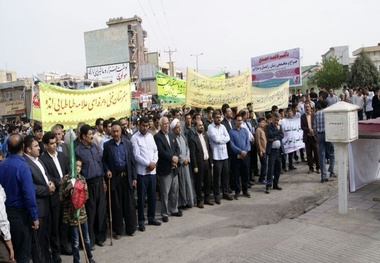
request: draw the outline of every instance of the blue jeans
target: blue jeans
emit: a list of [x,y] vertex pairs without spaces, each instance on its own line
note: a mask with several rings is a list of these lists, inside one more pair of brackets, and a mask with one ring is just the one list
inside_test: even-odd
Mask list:
[[334,152],[334,148],[331,142],[326,142],[325,137],[325,133],[319,133],[318,136],[318,153],[319,161],[321,172],[321,179],[326,179],[326,161],[325,163],[326,151],[329,156],[329,162],[330,162],[328,171],[331,173],[335,172],[334,171],[334,165],[335,159]]
[[[79,263],[80,261],[79,246],[79,242],[81,242],[81,240],[79,234],[79,230],[78,226],[70,226],[72,242],[72,246],[73,260],[74,263]],[[91,248],[87,221],[81,223],[81,227],[87,255],[90,263],[93,257],[91,252]]]

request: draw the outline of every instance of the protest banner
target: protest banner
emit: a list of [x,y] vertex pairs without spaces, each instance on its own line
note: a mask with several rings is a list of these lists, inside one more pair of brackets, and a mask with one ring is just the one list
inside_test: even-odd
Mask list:
[[188,68],[187,70],[186,91],[186,105],[194,107],[205,108],[212,105],[215,108],[221,108],[223,104],[229,104],[231,108],[243,105],[251,102],[251,87],[250,72],[248,71],[238,76],[225,79],[217,79],[208,77],[200,74]]
[[255,112],[259,112],[270,111],[272,106],[275,105],[279,108],[288,108],[289,92],[289,83],[288,81],[277,87],[264,89],[260,88],[253,87],[251,88],[252,100],[252,110]]
[[302,86],[302,79],[300,52],[300,48],[296,48],[259,56],[251,58],[252,86],[263,88],[268,88],[275,87],[280,85],[288,80],[290,87]]
[[185,100],[186,92],[186,83],[184,80],[172,77],[157,71],[156,73],[156,77],[157,89],[158,99],[162,104],[166,104],[171,105],[172,103],[175,104],[184,104]]
[[39,87],[40,109],[42,125],[44,130],[48,130],[57,123],[63,124],[66,130],[70,126],[75,127],[81,121],[93,126],[97,118],[102,118],[107,119],[111,117],[119,118],[127,116],[130,112],[131,102],[130,79],[101,87],[84,90],[72,90],[55,86],[45,83],[39,83]]
[[290,153],[302,148],[306,147],[305,146],[303,142],[303,130],[301,129],[301,125],[300,118],[289,119],[285,118],[280,121],[284,134],[284,137],[282,141],[284,146],[285,154]]

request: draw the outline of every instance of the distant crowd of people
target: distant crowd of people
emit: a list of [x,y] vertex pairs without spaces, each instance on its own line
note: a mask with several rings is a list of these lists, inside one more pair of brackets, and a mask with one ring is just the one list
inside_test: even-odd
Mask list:
[[[195,206],[200,209],[227,201],[238,200],[242,197],[251,198],[250,189],[256,180],[263,185],[263,192],[268,194],[273,190],[282,190],[280,183],[280,174],[297,169],[294,164],[300,160],[309,166],[308,173],[320,174],[321,184],[334,178],[334,146],[325,140],[324,109],[341,100],[356,104],[360,107],[358,119],[378,117],[380,113],[380,93],[369,88],[344,89],[337,95],[333,89],[328,92],[321,88],[318,95],[313,88],[304,95],[293,90],[289,100],[289,107],[283,110],[274,105],[270,112],[253,112],[250,105],[234,108],[225,103],[219,110],[210,106],[204,109],[192,108],[132,111],[131,117],[104,119],[100,117],[91,125],[80,122],[72,133],[59,123],[47,131],[37,122],[4,125],[0,169],[0,228],[10,261],[15,259],[19,262],[29,262],[30,258],[35,262],[61,262],[61,254],[73,255],[73,262],[80,262],[79,249],[81,242],[89,262],[95,262],[91,252],[98,246],[103,246],[108,236],[118,240],[124,235],[133,236],[137,230],[144,232],[147,225],[158,226],[169,221],[170,217],[182,217],[183,211]],[[299,119],[303,134],[304,148],[285,154],[283,144],[284,132],[281,122],[287,119]],[[78,210],[74,209],[71,200],[76,178],[84,184],[87,195],[86,204]],[[74,149],[76,160],[74,174],[70,168],[70,137],[74,138]],[[161,201],[160,221],[156,217],[156,199]]]

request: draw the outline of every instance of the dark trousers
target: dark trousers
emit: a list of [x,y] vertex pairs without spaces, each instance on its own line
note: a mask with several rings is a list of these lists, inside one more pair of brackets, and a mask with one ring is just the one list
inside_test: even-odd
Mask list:
[[31,251],[32,235],[31,220],[26,209],[22,209],[7,207],[6,209],[8,220],[10,223],[10,229],[14,251],[15,258],[18,263],[29,263],[30,259]]
[[[201,202],[202,200],[206,201],[205,202],[209,200],[211,189],[211,176],[210,171],[209,162],[208,160],[203,162],[203,164],[198,165],[198,173],[194,173],[195,183],[195,190],[196,194],[197,202]],[[202,197],[202,186],[203,184],[204,194],[204,198],[203,200]]]
[[282,162],[282,169],[285,170],[286,168],[286,159],[288,156],[288,168],[294,167],[293,163],[293,159],[295,154],[295,152],[290,152],[292,153],[284,154],[281,156]]
[[32,243],[32,256],[33,262],[50,263],[51,259],[51,254],[49,249],[50,231],[50,215],[49,215],[45,217],[39,217],[39,227],[37,230],[33,230]]
[[251,145],[251,151],[249,152],[250,162],[250,166],[249,179],[253,179],[252,174],[255,176],[259,176],[258,163],[258,156],[256,143],[255,143]]
[[358,120],[363,120],[363,109],[359,110],[358,111]]
[[320,169],[318,153],[318,144],[314,136],[308,136],[307,141],[306,139],[305,145],[307,157],[307,161],[309,168],[309,170],[313,170],[313,165],[315,159],[316,168],[317,170]]
[[89,232],[90,236],[91,246],[94,246],[96,240],[97,241],[104,242],[106,239],[107,228],[106,215],[106,197],[104,189],[102,177],[96,180],[92,179],[87,181],[89,198],[87,200],[85,206],[88,219],[88,224]]
[[60,217],[61,207],[59,202],[57,205],[51,207],[50,222],[51,220],[50,243],[51,251],[53,256],[60,256],[60,235],[59,237],[60,231]]
[[229,195],[228,183],[229,179],[229,173],[230,171],[228,163],[228,159],[224,159],[226,160],[214,160],[213,175],[213,191],[215,199],[218,200],[220,199],[220,184],[222,187],[222,192],[223,196],[225,196]]
[[274,186],[272,187],[277,187],[278,185],[281,169],[281,153],[280,149],[271,149],[271,151],[269,155],[268,164],[267,181],[267,185]]
[[240,193],[240,192],[242,188],[243,193],[246,193],[248,189],[248,183],[249,163],[249,156],[247,156],[243,159],[238,159],[235,154],[232,158],[232,167],[234,179],[234,189],[236,194]]
[[267,155],[264,153],[260,158],[260,165],[261,163],[260,173],[259,182],[262,182],[265,178],[266,180],[267,170]]
[[147,212],[148,222],[155,219],[156,203],[156,174],[148,174],[146,175],[137,175],[137,190],[138,202],[138,222],[139,226],[143,226],[145,223],[144,209],[145,203],[145,197],[147,197],[148,203],[148,207]]
[[129,235],[133,234],[136,230],[136,226],[137,222],[136,217],[136,213],[134,195],[134,190],[130,188],[127,176],[120,177],[122,176],[115,175],[116,185],[115,190],[111,191],[111,204],[113,220],[113,230],[117,235],[121,235],[123,231],[123,222],[125,226],[125,232]]
[[70,230],[70,225],[66,223],[63,223],[63,211],[64,207],[63,202],[61,202],[60,206],[60,210],[59,227],[59,232],[61,250],[69,247],[69,236],[71,231]]

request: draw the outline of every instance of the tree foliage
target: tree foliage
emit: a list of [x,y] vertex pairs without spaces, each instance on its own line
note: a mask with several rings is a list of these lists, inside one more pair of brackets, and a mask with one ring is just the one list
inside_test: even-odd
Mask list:
[[346,80],[346,73],[342,64],[340,64],[336,58],[332,57],[328,59],[324,59],[322,62],[322,68],[316,72],[312,79],[313,84],[315,84],[319,87],[322,87],[327,89],[331,88],[335,89],[340,87]]
[[354,64],[352,65],[348,79],[348,83],[350,86],[354,86],[358,85],[361,87],[363,87],[367,85],[377,85],[379,81],[379,73],[375,66],[369,57],[362,51],[359,56],[355,59]]

